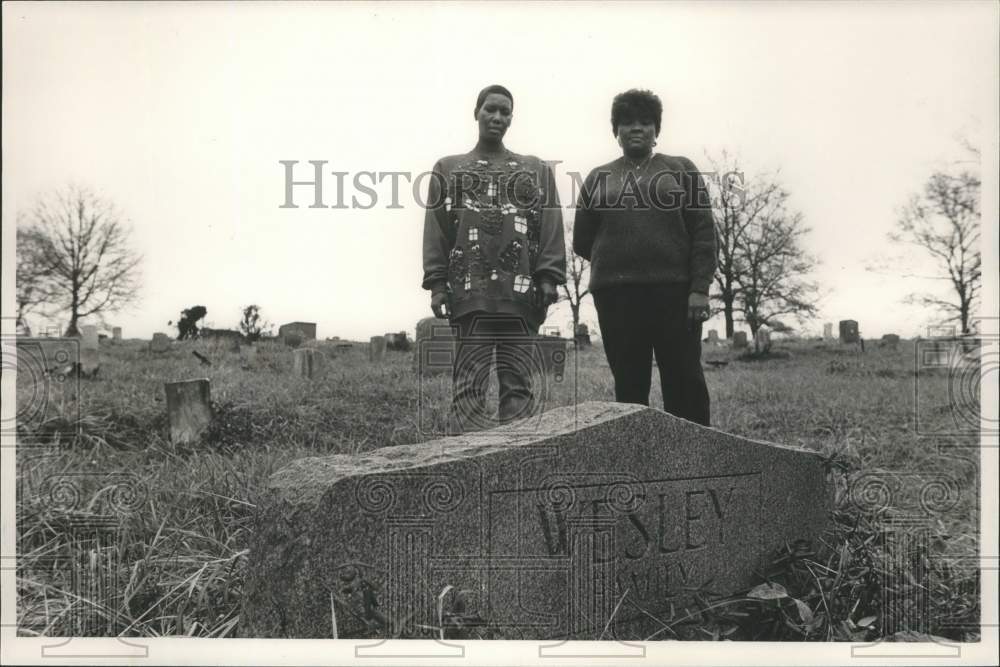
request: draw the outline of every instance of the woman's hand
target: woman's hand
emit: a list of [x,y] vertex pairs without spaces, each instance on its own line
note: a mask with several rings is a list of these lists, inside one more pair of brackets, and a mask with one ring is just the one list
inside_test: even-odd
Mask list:
[[538,285],[538,289],[536,293],[536,305],[542,308],[546,308],[558,301],[558,292],[555,285],[546,281],[541,281]]
[[691,292],[689,296],[688,303],[688,328],[691,329],[696,325],[708,320],[710,316],[709,299],[707,294]]
[[441,291],[432,293],[431,306],[434,315],[438,318],[447,319],[450,315],[450,311],[448,303],[448,297],[447,292]]

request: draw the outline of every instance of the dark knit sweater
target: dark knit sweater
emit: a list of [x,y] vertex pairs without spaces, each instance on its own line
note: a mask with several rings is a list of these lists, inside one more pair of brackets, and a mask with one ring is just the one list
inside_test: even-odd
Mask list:
[[502,155],[486,157],[475,153],[445,157],[436,163],[429,190],[423,240],[424,288],[436,292],[447,291],[453,319],[474,312],[510,314],[522,317],[536,328],[546,317],[546,308],[539,303],[539,282],[546,281],[556,285],[565,283],[565,245],[561,211],[551,169],[538,158],[505,151]]
[[688,283],[692,292],[707,294],[717,265],[715,225],[704,183],[694,164],[688,158],[668,156],[657,153],[644,166],[626,168],[625,158],[621,158],[593,170],[585,181],[579,197],[573,231],[573,250],[591,263],[590,289],[632,284]]

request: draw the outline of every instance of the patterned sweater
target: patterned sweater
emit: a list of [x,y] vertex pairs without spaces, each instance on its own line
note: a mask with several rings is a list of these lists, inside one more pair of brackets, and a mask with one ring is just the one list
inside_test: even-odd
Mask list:
[[565,283],[565,245],[561,211],[551,169],[536,157],[519,155],[506,150],[502,155],[482,156],[474,152],[442,158],[435,166],[429,189],[423,239],[424,290],[447,291],[453,319],[472,312],[501,313],[521,316],[535,328],[545,319],[546,308],[537,306],[538,284],[544,280],[556,285]]
[[690,285],[690,291],[707,294],[717,266],[717,249],[715,224],[704,183],[694,164],[689,159],[655,153],[644,167],[625,169],[625,159],[621,158],[593,170],[584,182],[577,208],[573,231],[573,250],[591,263],[590,290],[632,284],[685,283]]

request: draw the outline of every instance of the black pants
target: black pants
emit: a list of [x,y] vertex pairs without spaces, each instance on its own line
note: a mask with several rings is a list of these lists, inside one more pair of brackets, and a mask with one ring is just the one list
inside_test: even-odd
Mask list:
[[688,286],[683,284],[661,284],[657,285],[634,285],[605,288],[593,292],[606,355],[614,377],[616,401],[648,405],[651,382],[652,358],[654,353],[659,369],[665,411],[688,420],[708,426],[710,421],[710,401],[701,365],[701,323],[688,327],[687,314]]
[[[532,390],[532,372],[537,364],[537,344],[534,340],[538,327],[530,325],[523,318],[507,315],[473,313],[451,320],[459,328],[453,378],[453,398],[448,432],[454,434],[494,427],[497,420],[501,423],[532,416],[536,407]],[[497,375],[499,399],[496,422],[486,404],[486,394],[491,372],[495,366]]]

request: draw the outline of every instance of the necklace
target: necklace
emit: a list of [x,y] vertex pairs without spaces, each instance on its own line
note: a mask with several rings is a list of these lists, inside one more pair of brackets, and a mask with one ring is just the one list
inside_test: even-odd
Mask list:
[[632,167],[633,173],[637,173],[636,184],[640,184],[642,180],[646,175],[646,171],[654,155],[652,151],[641,163],[634,163],[627,157],[623,155],[626,167],[622,173],[622,183],[624,186],[625,175],[628,167]]

